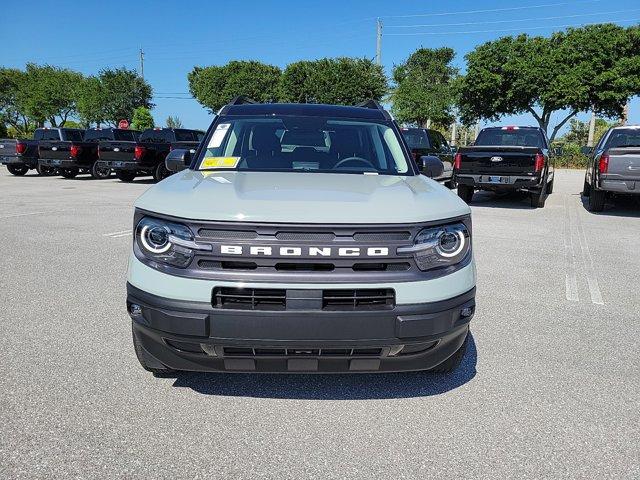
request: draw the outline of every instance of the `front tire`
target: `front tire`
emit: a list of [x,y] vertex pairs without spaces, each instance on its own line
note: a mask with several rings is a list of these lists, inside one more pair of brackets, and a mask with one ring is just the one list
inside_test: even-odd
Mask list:
[[464,201],[468,204],[470,204],[472,200],[474,193],[474,189],[472,186],[466,185],[458,185],[457,188],[458,196]]
[[127,182],[127,183],[131,182],[136,178],[136,174],[135,172],[127,171],[116,171],[116,176],[120,181]]
[[90,170],[91,176],[95,179],[106,179],[111,175],[111,171],[110,167],[104,165],[104,163],[96,161],[91,167],[91,172]]
[[142,368],[156,375],[161,375],[173,373],[175,371],[165,366],[146,351],[143,346],[133,325],[133,320],[132,322],[132,335],[134,348],[136,356]]
[[29,169],[24,165],[7,165],[7,168],[9,172],[13,175],[18,176],[23,176],[27,173]]
[[79,173],[79,169],[75,168],[62,168],[64,169],[60,169],[60,175],[67,179],[72,179],[76,177]]
[[590,193],[588,205],[591,212],[601,212],[604,210],[606,195],[604,191],[592,189]]
[[466,352],[469,336],[468,332],[464,341],[460,348],[450,357],[442,363],[432,369],[429,370],[429,372],[438,373],[450,373],[459,367]]

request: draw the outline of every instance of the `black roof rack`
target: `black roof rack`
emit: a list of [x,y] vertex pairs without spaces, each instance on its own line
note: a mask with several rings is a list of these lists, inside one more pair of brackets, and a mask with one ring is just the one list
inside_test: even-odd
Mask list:
[[370,99],[362,102],[355,106],[360,107],[374,109],[385,111],[384,107],[377,101],[373,100],[374,99]]
[[254,104],[260,103],[244,95],[238,95],[220,109],[219,114],[225,114],[229,107],[237,105]]

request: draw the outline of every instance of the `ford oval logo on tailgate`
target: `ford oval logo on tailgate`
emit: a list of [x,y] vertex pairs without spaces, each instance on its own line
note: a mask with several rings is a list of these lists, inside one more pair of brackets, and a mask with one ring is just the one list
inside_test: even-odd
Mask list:
[[115,152],[119,152],[121,150],[117,147],[116,147],[112,150]]
[[499,156],[494,156],[490,158],[491,162],[499,162],[503,161],[503,158]]

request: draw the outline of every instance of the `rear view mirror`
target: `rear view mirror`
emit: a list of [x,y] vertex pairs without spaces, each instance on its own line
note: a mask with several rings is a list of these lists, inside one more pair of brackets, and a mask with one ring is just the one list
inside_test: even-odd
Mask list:
[[444,171],[444,165],[442,161],[436,157],[430,156],[423,156],[419,159],[418,163],[421,173],[430,178],[437,178],[443,175]]
[[593,147],[586,146],[582,146],[580,150],[582,154],[587,155],[591,155],[593,152]]
[[178,172],[188,168],[191,162],[191,155],[189,150],[183,149],[177,149],[170,151],[165,160],[165,165],[167,169],[172,172]]

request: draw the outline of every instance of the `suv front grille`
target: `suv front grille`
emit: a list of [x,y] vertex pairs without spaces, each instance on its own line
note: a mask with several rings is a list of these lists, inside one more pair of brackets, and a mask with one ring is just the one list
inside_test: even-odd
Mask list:
[[342,290],[337,289],[333,290],[323,290],[322,306],[323,310],[376,310],[393,308],[395,304],[395,292],[391,289],[348,289]]
[[282,289],[235,288],[225,287],[216,287],[213,292],[213,299],[212,303],[214,308],[225,309],[254,310],[286,310],[286,291]]

